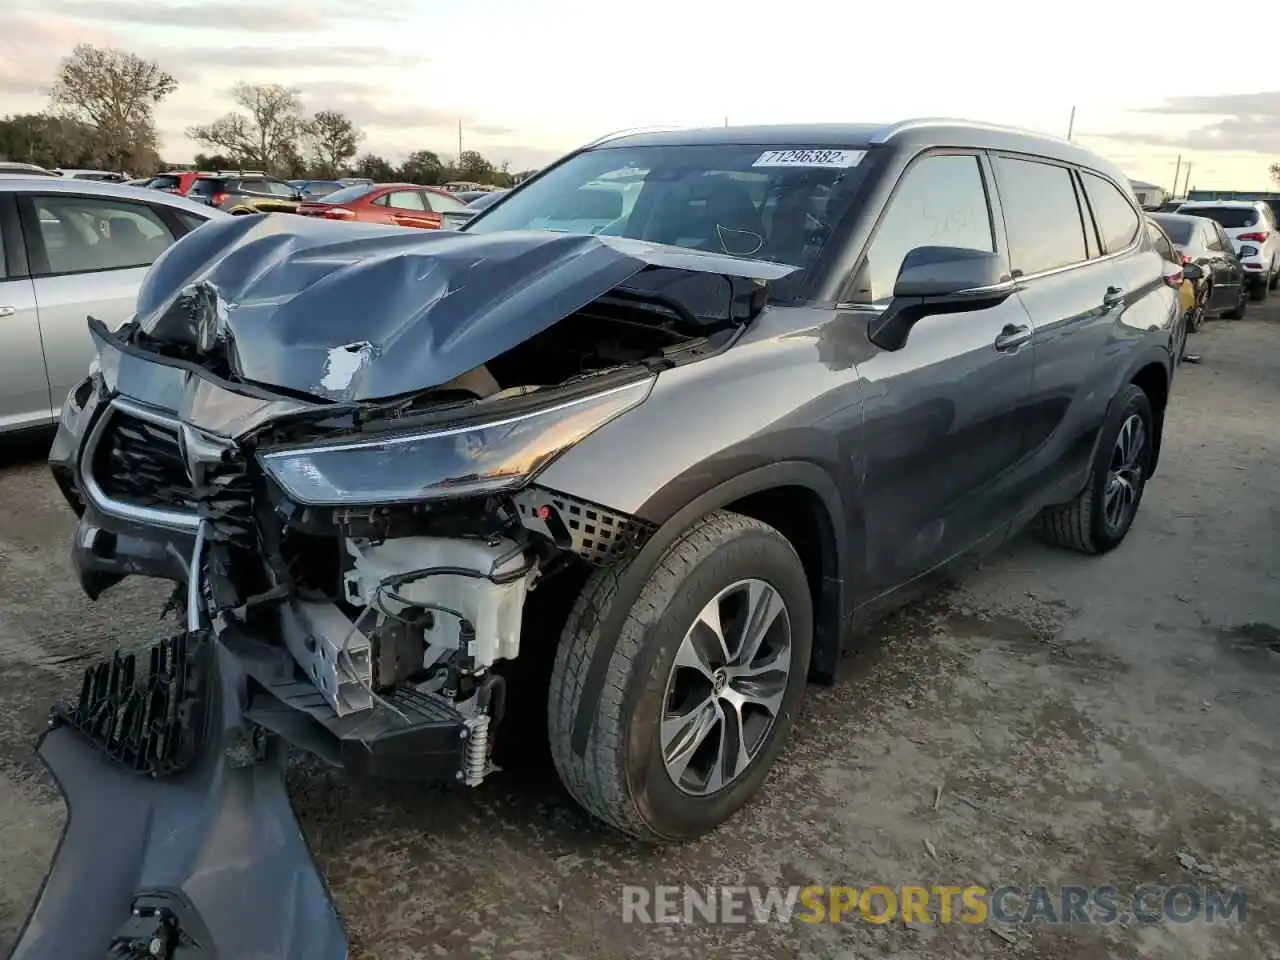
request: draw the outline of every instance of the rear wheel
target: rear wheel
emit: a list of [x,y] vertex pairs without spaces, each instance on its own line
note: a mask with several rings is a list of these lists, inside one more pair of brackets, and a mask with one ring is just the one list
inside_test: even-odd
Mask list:
[[[591,814],[633,837],[649,841],[687,840],[714,829],[756,793],[786,740],[805,683],[812,641],[812,607],[807,576],[794,548],[777,530],[751,518],[722,511],[710,514],[683,534],[659,561],[623,621],[601,685],[588,687],[589,668],[605,638],[601,631],[614,613],[621,569],[600,569],[589,579],[565,627],[555,659],[549,695],[549,733],[554,763],[568,791]],[[575,729],[584,710],[590,721],[585,743],[575,744]]]
[[1045,539],[1056,544],[1091,554],[1105,553],[1119,545],[1128,533],[1139,507],[1155,451],[1155,422],[1149,399],[1141,388],[1129,383],[1100,434],[1088,481],[1083,491],[1071,502],[1046,509],[1036,520],[1034,527]]
[[1256,282],[1250,285],[1249,294],[1250,298],[1254,301],[1265,301],[1268,297],[1270,286],[1268,278],[1263,277]]

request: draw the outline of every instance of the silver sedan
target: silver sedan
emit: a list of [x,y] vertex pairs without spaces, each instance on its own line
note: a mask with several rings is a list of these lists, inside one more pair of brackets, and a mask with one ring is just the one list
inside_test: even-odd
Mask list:
[[86,319],[90,313],[114,329],[124,323],[132,313],[138,288],[150,264],[174,242],[208,220],[226,217],[225,213],[175,195],[118,184],[47,177],[0,175],[0,434],[52,424],[68,391],[84,377],[93,355]]

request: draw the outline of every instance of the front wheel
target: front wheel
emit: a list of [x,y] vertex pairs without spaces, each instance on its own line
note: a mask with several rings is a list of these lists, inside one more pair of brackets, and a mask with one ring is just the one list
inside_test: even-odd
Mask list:
[[[629,835],[647,841],[685,840],[704,834],[725,821],[758,790],[785,743],[805,684],[812,642],[812,602],[805,570],[791,543],[771,526],[741,515],[718,510],[695,524],[666,550],[623,619],[616,638],[602,632],[615,614],[621,568],[600,569],[589,579],[566,624],[557,650],[549,694],[549,735],[555,767],[569,792],[591,814]],[[591,666],[597,656],[607,656],[607,670],[593,681]]]
[[1047,508],[1035,521],[1035,529],[1050,542],[1091,554],[1105,553],[1119,545],[1128,533],[1138,510],[1154,458],[1156,437],[1155,421],[1149,399],[1141,388],[1129,383],[1119,398],[1099,436],[1088,481],[1079,495],[1068,503]]

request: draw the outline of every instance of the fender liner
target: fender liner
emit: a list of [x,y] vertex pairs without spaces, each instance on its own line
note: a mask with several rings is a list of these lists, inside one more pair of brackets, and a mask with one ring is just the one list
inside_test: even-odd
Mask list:
[[[821,609],[817,613],[813,668],[820,676],[833,674],[840,650],[840,635],[847,601],[844,580],[848,533],[844,507],[837,486],[827,471],[809,461],[785,460],[750,469],[708,489],[678,509],[663,516],[649,516],[646,511],[662,494],[655,495],[637,514],[660,525],[621,574],[609,615],[600,630],[600,642],[592,654],[571,735],[573,753],[584,757],[595,721],[595,705],[599,703],[623,622],[661,556],[685,529],[707,514],[746,496],[779,487],[796,486],[808,489],[820,498],[830,518],[831,544],[824,546],[824,560],[833,559],[837,576],[830,576],[825,569],[820,598]],[[828,548],[833,552],[830,558],[825,555]]]

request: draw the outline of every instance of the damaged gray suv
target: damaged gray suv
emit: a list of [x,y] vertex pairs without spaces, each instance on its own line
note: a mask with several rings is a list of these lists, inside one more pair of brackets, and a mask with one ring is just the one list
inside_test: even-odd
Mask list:
[[567,791],[598,819],[646,841],[691,839],[723,823],[758,790],[789,736],[806,681],[830,682],[852,626],[914,594],[917,586],[1034,522],[1045,537],[1090,554],[1112,550],[1126,536],[1158,457],[1178,319],[1178,281],[1153,249],[1125,177],[1074,143],[950,120],[889,126],[793,126],[618,135],[568,155],[452,233],[259,215],[206,225],[165,252],[144,281],[133,320],[117,332],[90,318],[98,361],[66,400],[50,464],[79,521],[72,557],[83,588],[93,597],[130,574],[169,579],[184,623],[151,651],[120,653],[87,671],[78,698],[56,707],[40,750],[71,803],[68,831],[16,958],[130,956],[344,957],[341,926],[302,841],[280,778],[284,742],[359,774],[476,786],[497,773],[504,736],[545,712],[545,741]]

